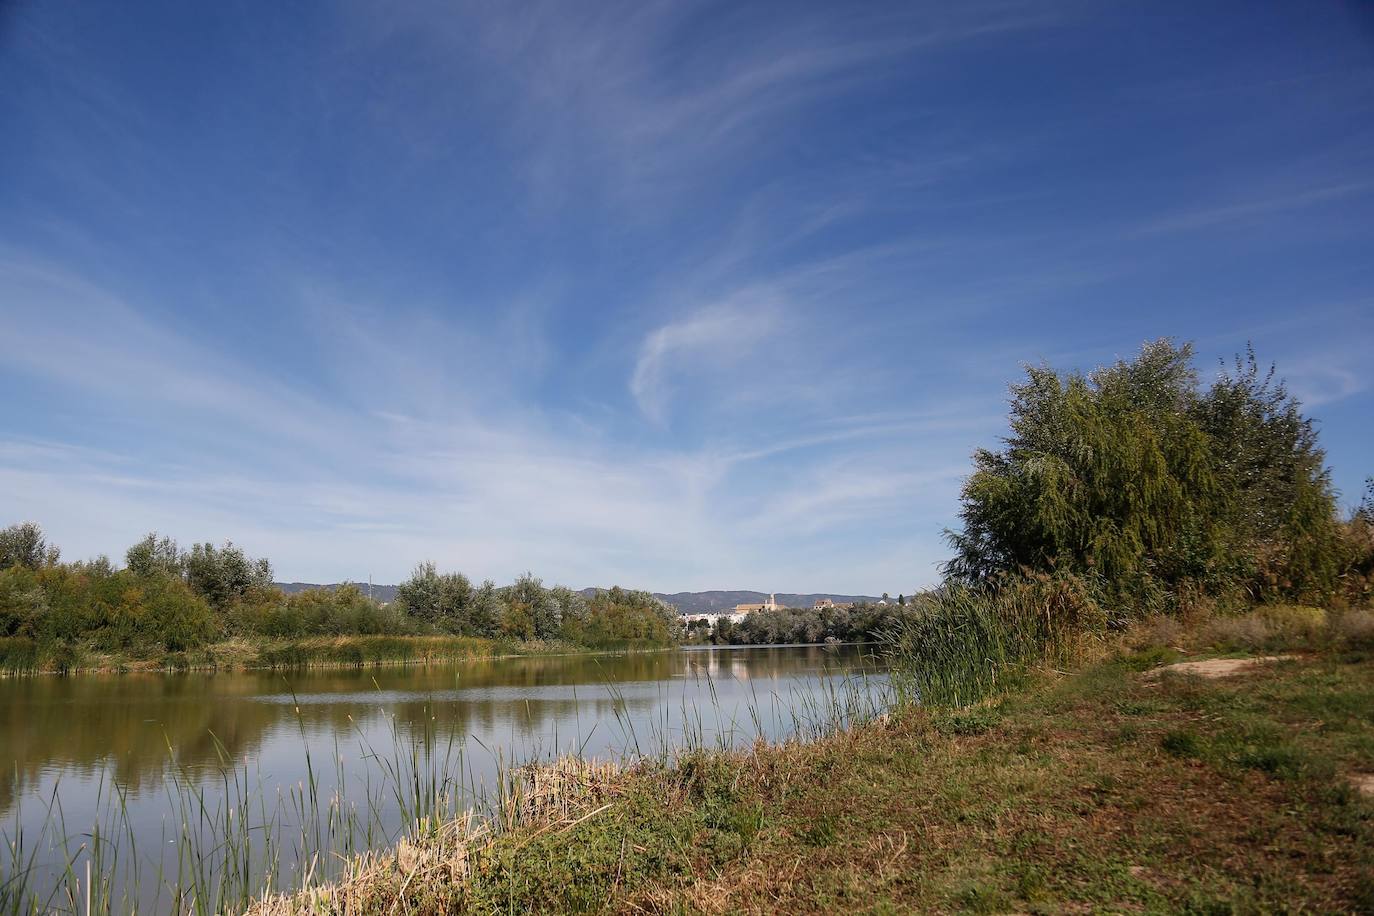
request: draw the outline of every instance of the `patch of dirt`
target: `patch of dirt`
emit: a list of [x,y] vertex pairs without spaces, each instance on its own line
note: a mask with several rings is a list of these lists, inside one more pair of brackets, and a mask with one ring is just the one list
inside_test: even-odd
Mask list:
[[1150,677],[1158,677],[1167,671],[1185,675],[1194,675],[1209,679],[1215,679],[1239,674],[1268,663],[1296,659],[1291,655],[1277,655],[1264,657],[1212,659],[1197,661],[1175,663],[1150,672]]
[[1358,791],[1365,795],[1374,796],[1374,773],[1356,773],[1351,775],[1351,782]]

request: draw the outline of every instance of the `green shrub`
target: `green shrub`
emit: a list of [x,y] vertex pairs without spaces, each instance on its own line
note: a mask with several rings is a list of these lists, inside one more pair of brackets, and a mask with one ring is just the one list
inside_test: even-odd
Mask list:
[[1374,647],[1374,611],[1364,610],[1350,610],[1337,615],[1332,621],[1332,630],[1335,635],[1350,646],[1356,648]]
[[1268,605],[1257,608],[1256,615],[1267,624],[1271,631],[1282,638],[1301,640],[1312,640],[1322,635],[1327,627],[1327,614],[1322,608],[1298,605]]
[[1172,730],[1163,735],[1160,743],[1163,750],[1172,756],[1182,758],[1199,758],[1202,754],[1202,747],[1201,742],[1197,735],[1192,732],[1184,730]]
[[601,590],[583,602],[578,614],[563,614],[562,637],[572,642],[598,648],[669,645],[679,637],[679,617],[675,610],[648,592],[616,588]]

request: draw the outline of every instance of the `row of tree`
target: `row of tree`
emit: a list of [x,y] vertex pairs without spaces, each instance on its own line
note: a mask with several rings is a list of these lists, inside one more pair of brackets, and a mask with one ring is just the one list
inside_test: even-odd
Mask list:
[[856,604],[851,607],[803,608],[784,608],[751,612],[737,623],[723,617],[713,626],[706,620],[693,621],[687,631],[690,642],[722,645],[768,645],[829,642],[867,642],[879,639],[905,611],[905,598],[898,604]]
[[399,588],[396,600],[383,606],[352,585],[286,594],[273,585],[271,563],[249,557],[236,545],[196,544],[184,551],[172,539],[151,534],[128,549],[123,568],[104,558],[66,564],[35,523],[24,523],[0,530],[0,638],[28,639],[43,643],[85,643],[96,650],[132,654],[191,650],[217,640],[236,637],[290,639],[318,636],[446,634],[512,640],[562,640],[581,645],[670,644],[681,636],[677,611],[647,592],[613,588],[586,596],[563,587],[547,587],[530,574],[503,588],[489,581],[476,585],[460,573],[442,573],[431,563],[421,564]]

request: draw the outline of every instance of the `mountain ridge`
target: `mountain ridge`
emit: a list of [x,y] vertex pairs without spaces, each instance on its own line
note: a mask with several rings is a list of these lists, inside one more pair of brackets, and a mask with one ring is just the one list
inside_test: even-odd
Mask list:
[[[760,604],[768,599],[769,593],[747,590],[707,590],[698,592],[652,593],[658,598],[674,606],[684,615],[733,609],[737,604]],[[878,596],[848,595],[836,593],[794,593],[776,592],[778,604],[788,607],[812,607],[816,600],[827,598],[838,603],[877,602]],[[299,582],[276,582],[276,587],[289,594],[315,588],[334,589],[345,583],[322,584]],[[386,603],[395,599],[398,585],[373,584],[371,588],[373,598]],[[581,594],[589,596],[602,589],[592,587],[579,590]],[[366,584],[353,582],[364,592],[370,587]]]

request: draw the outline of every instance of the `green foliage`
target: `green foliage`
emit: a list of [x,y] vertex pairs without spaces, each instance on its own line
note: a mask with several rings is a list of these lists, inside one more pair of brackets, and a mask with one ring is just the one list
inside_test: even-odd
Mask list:
[[1334,495],[1312,420],[1305,418],[1272,367],[1263,373],[1252,349],[1246,351],[1197,402],[1191,414],[1213,443],[1213,467],[1224,499],[1218,511],[1233,553],[1245,571],[1254,596],[1262,599],[1299,596],[1328,597],[1342,566]]
[[550,639],[558,637],[563,607],[558,596],[542,585],[542,581],[527,572],[509,586],[500,591],[501,597],[507,606],[507,618],[503,628],[509,637],[525,639]]
[[1374,477],[1366,480],[1366,488],[1362,501],[1342,528],[1344,566],[1341,576],[1342,597],[1351,605],[1358,606],[1374,603]]
[[440,631],[465,635],[492,635],[487,632],[476,633],[473,623],[473,611],[476,595],[470,581],[460,573],[440,574],[432,562],[418,564],[409,579],[398,587],[396,600],[412,617]]
[[563,636],[570,641],[594,647],[607,647],[637,644],[654,645],[669,645],[680,637],[680,619],[676,610],[648,592],[614,587],[608,590],[600,590],[591,598],[581,602],[581,614],[565,612],[563,616]]
[[16,567],[0,573],[0,636],[24,637],[40,644],[69,644],[83,638],[97,651],[139,654],[156,651],[182,651],[207,643],[217,632],[209,605],[180,579],[163,575],[141,576],[129,570],[113,570],[105,560],[96,562],[49,566],[37,571]]
[[168,537],[159,538],[156,532],[150,532],[144,539],[129,548],[126,553],[126,568],[137,575],[150,576],[161,573],[165,575],[179,577],[184,576],[186,572],[186,559],[175,541]]
[[47,616],[49,609],[47,595],[43,589],[36,571],[24,565],[14,565],[0,571],[0,638],[16,636],[30,638],[35,637],[38,623]]
[[400,635],[411,631],[412,625],[399,608],[382,606],[371,600],[355,584],[346,584],[332,589],[307,589],[246,610],[256,617],[244,629],[254,634],[279,639],[296,639],[317,636]]
[[1049,367],[1028,367],[1026,382],[1012,387],[1011,434],[1000,451],[980,450],[962,496],[963,530],[948,535],[957,555],[946,570],[954,580],[977,584],[1029,572],[1061,571],[1084,577],[1107,603],[1144,611],[1165,610],[1198,588],[1213,595],[1244,587],[1255,597],[1326,597],[1335,589],[1342,565],[1334,498],[1313,427],[1272,371],[1262,374],[1252,352],[1241,358],[1206,391],[1199,391],[1190,348],[1164,340],[1145,345],[1139,357],[1091,372],[1062,377]]
[[255,594],[272,589],[272,567],[267,559],[254,560],[247,557],[242,549],[227,541],[222,548],[209,543],[193,545],[191,552],[181,558],[187,582],[194,591],[204,597],[215,608],[222,609],[237,601],[248,599]]
[[1101,612],[1080,580],[1061,574],[1035,576],[999,587],[954,585],[911,599],[911,613],[901,616],[886,637],[894,665],[894,682],[910,699],[928,706],[964,706],[1005,690],[1029,664],[1063,664],[1075,656],[1085,638],[1102,627]]
[[715,644],[768,645],[832,642],[865,642],[879,639],[904,614],[905,606],[896,604],[863,603],[851,607],[791,608],[753,611],[737,623],[721,618],[711,633],[699,632],[699,638],[710,637]]
[[180,658],[225,637],[295,642],[260,651],[257,662],[273,666],[334,660],[358,664],[415,657],[420,650],[398,638],[425,635],[478,640],[563,640],[593,646],[668,645],[679,637],[677,612],[648,593],[614,588],[590,600],[564,586],[549,588],[529,573],[504,589],[487,580],[478,588],[460,573],[440,573],[432,563],[422,563],[399,589],[396,602],[382,606],[353,584],[284,594],[271,583],[271,563],[250,558],[236,545],[198,544],[185,553],[169,538],[151,533],[127,550],[125,569],[116,569],[105,556],[87,562],[61,563],[37,525],[23,524],[5,530],[7,556],[15,560],[0,570],[0,668],[13,671],[69,669],[88,652],[129,658]]
[[57,563],[60,555],[58,547],[48,545],[39,525],[32,522],[23,522],[0,530],[0,570],[21,566],[33,569]]

